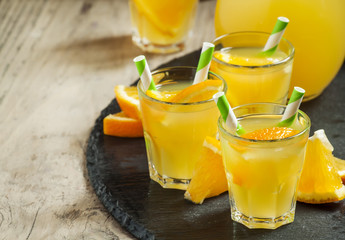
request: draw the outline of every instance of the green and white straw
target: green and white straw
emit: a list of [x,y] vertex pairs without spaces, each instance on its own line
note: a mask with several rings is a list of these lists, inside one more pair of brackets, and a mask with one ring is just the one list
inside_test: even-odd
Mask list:
[[267,41],[262,53],[268,56],[272,55],[276,50],[282,37],[284,33],[288,23],[289,23],[289,19],[285,17],[278,17],[277,21],[273,30],[270,36]]
[[278,125],[278,126],[282,127],[286,127],[291,126],[293,122],[294,122],[299,108],[302,101],[303,97],[305,93],[305,90],[299,87],[294,87],[294,89],[292,93],[287,106],[284,113],[282,118]]
[[155,86],[155,84],[152,78],[152,75],[148,65],[146,59],[144,55],[140,55],[136,57],[132,60],[135,62],[140,78],[143,85],[143,91],[145,92],[148,90],[157,90]]
[[208,42],[204,42],[203,45],[199,60],[196,73],[193,84],[196,84],[201,82],[207,79],[210,65],[212,58],[213,52],[215,47],[214,44]]
[[222,117],[226,125],[230,130],[235,132],[239,135],[241,135],[245,133],[244,129],[242,127],[238,122],[236,117],[226,97],[225,98],[224,92],[219,92],[215,94],[214,93],[213,99],[216,103]]

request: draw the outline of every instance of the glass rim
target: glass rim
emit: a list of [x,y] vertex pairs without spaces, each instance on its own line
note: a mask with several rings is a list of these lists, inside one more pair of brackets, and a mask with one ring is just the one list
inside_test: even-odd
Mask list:
[[[286,39],[287,38],[282,37],[281,40],[285,41],[292,50],[290,54],[286,57],[283,59],[275,63],[262,65],[258,65],[246,66],[228,63],[214,57],[214,53],[212,56],[212,60],[216,61],[217,62],[226,66],[237,68],[257,69],[258,68],[268,68],[277,66],[281,65],[290,61],[294,58],[295,50],[295,49],[291,42]],[[247,33],[261,35],[265,35],[269,36],[272,34],[270,33],[258,31],[240,31],[238,32],[234,32],[225,34],[218,37],[213,40],[212,43],[216,46],[218,41],[225,38],[229,36],[238,35]]]
[[[147,99],[151,101],[159,103],[168,105],[183,106],[192,106],[196,105],[205,104],[214,101],[213,98],[206,100],[196,102],[186,103],[179,103],[163,101],[153,98],[149,96],[145,93],[142,90],[140,86],[141,82],[141,79],[139,79],[137,86],[138,91]],[[167,71],[174,69],[181,69],[179,70],[188,69],[188,70],[195,69],[196,72],[197,67],[187,66],[173,66],[171,67],[166,67],[157,69],[151,72],[152,76],[155,74],[162,72]],[[227,85],[225,80],[219,75],[211,71],[209,71],[209,73],[219,79],[223,82],[223,89],[222,91],[226,92],[227,90]]]
[[[306,127],[295,135],[285,138],[281,139],[265,140],[259,140],[243,138],[242,137],[229,132],[223,126],[224,122],[221,116],[218,119],[217,123],[220,130],[222,132],[226,135],[236,139],[239,140],[249,143],[272,143],[288,141],[296,138],[302,135],[311,128],[311,121],[308,115],[304,112],[299,109],[297,113],[301,114],[306,121]],[[263,105],[268,105],[285,108],[288,106],[284,105],[275,103],[270,103],[264,102],[262,103],[250,103],[237,106],[232,109],[235,110],[244,107],[248,106]]]

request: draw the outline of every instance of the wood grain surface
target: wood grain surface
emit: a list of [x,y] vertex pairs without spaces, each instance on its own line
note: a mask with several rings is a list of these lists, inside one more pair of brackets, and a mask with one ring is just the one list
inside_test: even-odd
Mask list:
[[[124,0],[0,0],[0,191],[0,239],[132,239],[131,235],[123,230],[104,208],[97,198],[88,181],[85,165],[85,154],[86,142],[95,120],[103,108],[114,98],[113,87],[117,84],[130,84],[138,77],[132,59],[143,52],[132,44],[128,2]],[[188,41],[186,49],[181,53],[167,55],[145,54],[149,60],[152,69],[165,62],[200,48],[203,41],[213,40],[213,22],[215,1],[202,1],[199,6],[193,38]]]

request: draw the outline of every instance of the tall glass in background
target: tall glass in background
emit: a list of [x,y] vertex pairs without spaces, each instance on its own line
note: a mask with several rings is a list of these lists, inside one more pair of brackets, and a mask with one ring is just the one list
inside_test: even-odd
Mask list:
[[294,54],[294,48],[290,42],[283,38],[274,54],[269,57],[264,57],[260,55],[261,50],[263,49],[270,35],[269,33],[255,32],[237,32],[221,36],[213,41],[215,48],[211,65],[210,70],[224,78],[228,86],[226,96],[232,107],[249,103],[262,102],[271,102],[275,103],[286,104],[291,77]]
[[[297,134],[287,138],[274,140],[253,140],[243,138],[227,130],[224,122],[220,117],[218,123],[222,150],[223,160],[229,187],[229,195],[232,219],[243,224],[249,228],[263,228],[274,229],[280,226],[294,221],[296,198],[296,189],[304,162],[305,153],[310,127],[310,120],[306,114],[298,110],[297,118],[291,128],[298,130]],[[280,120],[285,110],[285,106],[276,104],[260,103],[237,106],[233,110],[244,130],[249,133],[258,129],[275,127]]]
[[218,0],[215,15],[215,28],[216,36],[220,36],[227,33],[243,31],[258,31],[271,32],[278,16],[283,16],[289,18],[290,22],[285,32],[284,37],[292,42],[296,50],[295,59],[290,88],[290,94],[295,86],[303,87],[306,91],[304,98],[305,101],[313,99],[322,93],[322,92],[333,79],[343,63],[345,54],[345,29],[343,25],[345,22],[345,0],[339,0],[262,0],[258,1],[246,0]]
[[[141,81],[138,84],[138,89],[147,154],[150,178],[158,183],[165,188],[186,189],[192,176],[196,162],[201,156],[203,143],[206,136],[216,136],[217,132],[217,120],[219,116],[219,111],[212,98],[205,101],[186,103],[163,102],[152,98],[143,92]],[[152,72],[152,76],[158,91],[170,91],[181,90],[192,85],[197,68],[189,67],[171,67],[156,70]],[[221,80],[223,84],[218,91],[226,91],[226,84],[220,77],[213,73],[209,73],[208,79],[213,80]]]
[[199,0],[129,0],[129,4],[131,15],[132,29],[132,39],[135,44],[145,51],[157,53],[169,53],[179,51],[184,48],[185,42],[191,33],[194,22],[198,1]]

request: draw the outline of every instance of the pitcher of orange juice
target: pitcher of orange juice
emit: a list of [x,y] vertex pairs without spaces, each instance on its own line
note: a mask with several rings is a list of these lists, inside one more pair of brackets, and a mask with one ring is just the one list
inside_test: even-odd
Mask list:
[[345,29],[343,25],[345,22],[345,0],[264,0],[256,1],[244,0],[240,1],[236,0],[218,0],[215,15],[215,30],[217,37],[227,33],[243,31],[257,31],[270,32],[275,24],[277,17],[282,16],[289,18],[290,22],[288,27],[283,36],[295,46],[295,58],[290,87],[297,86],[304,88],[306,92],[304,100],[310,100],[320,95],[332,80],[340,68],[344,60],[345,52]]

